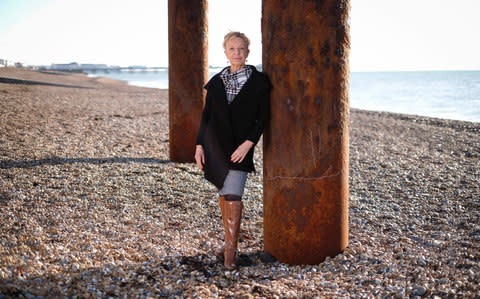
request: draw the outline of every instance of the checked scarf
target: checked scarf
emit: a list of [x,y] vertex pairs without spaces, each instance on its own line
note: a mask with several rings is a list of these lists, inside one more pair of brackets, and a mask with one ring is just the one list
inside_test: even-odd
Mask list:
[[241,89],[252,73],[252,66],[247,65],[243,68],[233,73],[230,73],[230,68],[225,68],[220,75],[221,78],[224,84],[228,102],[230,104],[234,99]]

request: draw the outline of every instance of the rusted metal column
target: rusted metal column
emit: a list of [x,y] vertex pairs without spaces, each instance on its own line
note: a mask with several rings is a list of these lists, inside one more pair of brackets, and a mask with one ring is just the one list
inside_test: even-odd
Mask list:
[[349,89],[349,0],[297,1],[263,0],[262,21],[263,55],[263,67],[274,85],[271,102],[272,117],[264,136],[264,249],[282,262],[290,264],[316,264],[344,250],[348,242],[348,147]]
[[207,9],[208,5],[206,0],[169,0],[168,4],[169,32],[169,130],[170,160],[177,162],[194,162],[195,140],[203,106],[204,92],[203,88],[208,78],[208,40]]

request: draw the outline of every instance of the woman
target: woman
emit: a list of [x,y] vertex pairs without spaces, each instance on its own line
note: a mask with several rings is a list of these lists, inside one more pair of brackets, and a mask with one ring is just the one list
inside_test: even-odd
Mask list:
[[230,32],[225,36],[223,46],[227,57],[231,65],[212,77],[205,87],[207,91],[206,100],[197,136],[195,158],[197,166],[204,171],[205,178],[211,182],[218,188],[219,196],[219,204],[222,216],[225,233],[225,245],[216,251],[217,255],[224,257],[224,266],[228,269],[236,268],[235,262],[243,205],[241,201],[248,172],[254,171],[253,159],[255,146],[261,135],[270,115],[270,97],[271,83],[266,75],[258,71],[254,66],[246,65],[246,60],[249,54],[249,39],[241,32]]

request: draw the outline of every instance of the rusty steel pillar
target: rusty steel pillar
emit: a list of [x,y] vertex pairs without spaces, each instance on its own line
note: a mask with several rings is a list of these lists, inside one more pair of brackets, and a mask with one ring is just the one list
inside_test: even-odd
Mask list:
[[177,162],[194,162],[195,140],[203,106],[204,92],[203,88],[208,78],[208,40],[207,9],[208,5],[206,0],[169,0],[168,4],[169,40],[169,132],[170,160]]
[[262,16],[263,68],[270,78],[274,86],[271,96],[271,120],[264,134],[264,241],[265,251],[284,263],[293,264],[316,264],[323,261],[325,257],[335,255],[344,250],[348,242],[348,142],[349,96],[349,0],[297,1],[263,0]]

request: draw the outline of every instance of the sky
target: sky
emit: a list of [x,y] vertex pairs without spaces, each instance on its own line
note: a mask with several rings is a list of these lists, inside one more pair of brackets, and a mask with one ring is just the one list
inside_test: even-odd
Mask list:
[[[94,63],[124,66],[137,65],[168,66],[168,0],[0,0],[0,58],[35,65],[49,65],[53,63]],[[352,71],[452,70],[480,70],[480,40],[475,34],[480,28],[480,0],[351,0],[351,44],[350,65]],[[251,40],[249,64],[261,64],[261,0],[209,0],[209,65],[226,66],[222,45],[224,35],[231,30],[245,32]]]

